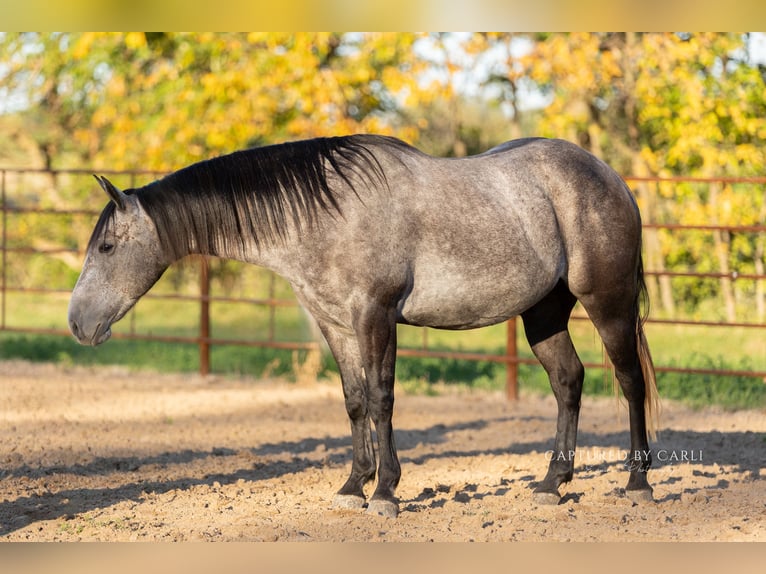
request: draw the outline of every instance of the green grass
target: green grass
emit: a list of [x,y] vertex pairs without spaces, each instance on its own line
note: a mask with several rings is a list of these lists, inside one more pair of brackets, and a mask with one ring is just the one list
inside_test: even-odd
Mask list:
[[[0,357],[85,365],[122,365],[135,370],[150,369],[162,372],[194,372],[199,370],[199,350],[194,344],[118,339],[96,348],[82,347],[67,337],[6,333],[0,333]],[[720,369],[766,371],[766,338],[761,330],[740,328],[711,328],[649,324],[646,330],[656,365]],[[275,341],[312,341],[312,330],[303,312],[297,307],[278,308],[273,314],[265,307],[230,303],[212,303],[211,308],[212,335],[219,338],[265,340],[270,336],[271,324]],[[679,400],[694,406],[716,404],[728,408],[766,408],[766,383],[758,378],[665,373],[658,373],[658,386],[662,397]],[[411,392],[432,393],[436,382],[482,389],[502,389],[505,384],[505,366],[488,361],[401,357],[397,361],[397,377],[404,388]],[[145,298],[113,331],[121,333],[186,336],[197,336],[199,327],[199,305],[192,302]],[[211,368],[214,373],[235,375],[296,377],[294,366],[304,360],[307,352],[228,345],[216,345],[211,348]],[[399,326],[399,347],[421,348],[426,341],[429,349],[468,351],[502,354],[505,348],[505,324],[477,330],[459,332],[428,330]],[[6,326],[65,329],[68,295],[10,294],[5,305]],[[573,340],[583,361],[602,364],[604,348],[589,321],[572,321],[571,328]],[[550,393],[546,375],[538,365],[519,365],[519,379],[522,392]],[[611,375],[602,369],[590,368],[586,370],[585,394],[608,395],[612,393]],[[315,374],[326,377],[338,372],[334,360],[325,354]],[[518,348],[522,357],[533,357],[518,323]]]
[[[23,359],[36,362],[56,362],[65,365],[121,365],[138,371],[145,369],[160,372],[197,372],[199,368],[199,349],[195,344],[136,340],[113,340],[97,348],[81,346],[71,339],[53,335],[33,335],[9,333],[0,333],[0,359]],[[226,346],[212,346],[211,351],[211,360],[213,371],[220,374],[261,376],[265,375],[291,377],[293,373],[293,361],[302,362],[307,352],[298,350],[296,357],[291,350],[260,348],[250,348],[230,345]],[[327,373],[335,370],[329,357],[321,372]]]

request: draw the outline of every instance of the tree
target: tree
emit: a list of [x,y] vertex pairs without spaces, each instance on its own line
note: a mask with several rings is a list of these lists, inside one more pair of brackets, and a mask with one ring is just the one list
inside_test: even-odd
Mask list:
[[396,121],[399,108],[418,96],[418,62],[411,50],[415,34],[330,34],[219,33],[191,34],[165,33],[86,33],[82,34],[5,34],[0,42],[6,71],[0,79],[7,88],[27,98],[29,117],[43,118],[49,134],[38,141],[53,165],[64,149],[71,149],[85,162],[115,169],[136,168],[166,170],[234,149],[289,139],[363,131],[393,133],[413,139],[418,131]]
[[[643,41],[643,58],[638,68],[637,95],[642,103],[639,114],[643,143],[641,154],[643,161],[658,175],[680,174],[705,177],[732,176],[749,176],[763,173],[766,162],[766,155],[760,142],[766,133],[766,88],[763,69],[751,63],[747,47],[747,37],[740,34],[648,34]],[[712,184],[705,189],[694,186],[679,186],[668,199],[668,216],[678,222],[690,224],[746,225],[758,223],[765,195],[761,187]],[[664,246],[671,258],[680,251],[686,252],[686,259],[695,269],[717,271],[722,274],[717,291],[723,297],[726,319],[735,321],[738,295],[730,276],[735,266],[753,272],[758,239],[754,236],[733,239],[729,231],[715,231],[704,239],[693,235]],[[757,307],[763,308],[763,300],[758,300]]]

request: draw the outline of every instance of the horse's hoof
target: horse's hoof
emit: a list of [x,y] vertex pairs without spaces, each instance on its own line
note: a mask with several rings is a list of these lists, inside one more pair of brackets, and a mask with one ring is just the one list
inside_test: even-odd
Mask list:
[[562,497],[556,492],[533,492],[533,499],[537,504],[544,505],[558,505]]
[[336,494],[333,500],[332,507],[336,509],[359,509],[363,508],[365,501],[364,497],[353,495]]
[[382,516],[388,518],[395,518],[398,516],[399,508],[397,503],[385,500],[371,500],[368,505],[367,512],[369,514]]
[[651,502],[654,502],[652,489],[630,490],[626,490],[625,493],[626,497],[636,504]]

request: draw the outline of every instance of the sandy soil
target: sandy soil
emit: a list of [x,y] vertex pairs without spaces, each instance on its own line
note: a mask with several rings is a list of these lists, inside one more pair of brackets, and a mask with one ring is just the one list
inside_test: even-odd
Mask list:
[[398,395],[394,421],[403,474],[400,486],[401,513],[397,519],[370,516],[361,511],[331,509],[331,499],[350,469],[350,438],[339,383],[292,384],[275,381],[132,373],[117,369],[83,369],[5,361],[0,368],[0,540],[209,541],[707,541],[766,541],[766,418],[763,411],[695,411],[666,401],[650,479],[655,489],[655,504],[633,505],[622,492],[628,476],[620,461],[628,442],[626,416],[613,399],[584,399],[576,473],[558,506],[539,506],[532,501],[531,488],[544,475],[555,426],[555,405],[551,397],[524,396],[518,404],[508,404],[499,393],[444,391],[437,397]]

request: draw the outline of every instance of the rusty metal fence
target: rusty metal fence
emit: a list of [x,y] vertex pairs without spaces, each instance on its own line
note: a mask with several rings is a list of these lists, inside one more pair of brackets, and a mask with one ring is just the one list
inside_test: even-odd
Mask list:
[[[91,178],[91,170],[0,169],[0,332],[70,336],[64,316],[57,325],[41,325],[32,320],[36,309],[29,309],[27,314],[16,312],[13,321],[9,319],[8,304],[11,294],[25,294],[55,298],[68,297],[78,266],[72,263],[81,260],[88,236],[98,214],[92,207],[103,205],[104,199]],[[211,295],[207,260],[198,257],[198,291],[193,293],[181,292],[149,293],[146,298],[183,301],[198,305],[198,331],[193,334],[180,335],[137,332],[132,324],[128,331],[113,334],[117,338],[151,340],[195,345],[199,350],[199,371],[204,375],[210,372],[210,350],[213,345],[234,345],[294,350],[312,350],[321,347],[317,341],[279,339],[275,313],[277,309],[299,307],[294,297],[277,295],[273,275],[265,297],[217,296]],[[517,344],[519,337],[516,319],[511,319],[505,325],[505,346],[502,352],[490,352],[435,349],[428,344],[428,330],[424,328],[421,345],[400,346],[399,356],[494,362],[505,366],[507,397],[512,400],[517,399],[519,364],[538,364],[534,358],[520,355]],[[268,308],[268,330],[266,336],[257,338],[225,338],[211,334],[211,303],[233,303]],[[763,319],[752,321],[729,321],[665,318],[650,318],[648,323],[697,327],[711,329],[743,328],[753,331],[755,337],[766,337],[766,323]],[[766,226],[762,221],[756,224],[742,225],[684,225],[676,222],[644,223],[645,230],[662,230],[673,233],[687,231],[766,234]],[[35,282],[34,277],[18,280],[19,270],[34,264],[34,258],[57,261],[71,268],[70,275],[58,284]],[[763,286],[766,275],[732,269],[725,273],[710,271],[667,271],[648,268],[647,277],[681,277],[754,281]],[[735,184],[766,185],[766,178],[651,178],[625,177],[629,184],[693,183],[730,185]],[[756,370],[700,368],[657,364],[656,371],[727,376],[757,377],[766,380],[766,371]],[[148,171],[116,171],[100,170],[102,174],[114,176],[118,185],[134,186],[139,178],[149,181],[162,174]],[[607,358],[600,362],[585,362],[587,368],[608,368]],[[58,231],[47,238],[39,230],[57,227]],[[572,319],[587,322],[587,316],[576,312]],[[62,227],[66,227],[66,240],[61,243]]]

